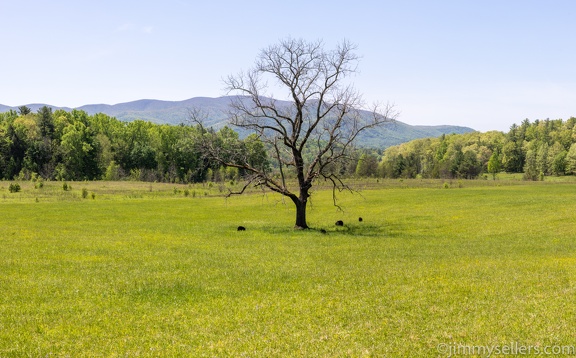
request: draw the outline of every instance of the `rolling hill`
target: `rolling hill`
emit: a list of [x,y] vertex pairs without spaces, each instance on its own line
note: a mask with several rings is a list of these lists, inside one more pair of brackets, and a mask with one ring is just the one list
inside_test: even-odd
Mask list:
[[[90,104],[75,108],[86,112],[90,114],[103,113],[123,121],[132,121],[138,119],[161,124],[178,124],[187,122],[189,118],[189,109],[198,108],[209,115],[206,125],[220,128],[226,124],[226,113],[230,99],[229,97],[210,98],[206,97],[196,97],[181,101],[166,101],[146,99],[112,105],[102,104]],[[434,137],[454,133],[458,134],[475,131],[470,127],[442,125],[434,126],[427,126],[409,125],[400,121],[395,121],[378,128],[364,132],[358,141],[361,146],[384,148],[419,138]],[[60,109],[70,111],[71,108],[34,103],[26,105],[35,112],[44,105],[51,107],[55,110]],[[0,104],[0,113],[10,110],[17,110],[17,107],[4,106]]]

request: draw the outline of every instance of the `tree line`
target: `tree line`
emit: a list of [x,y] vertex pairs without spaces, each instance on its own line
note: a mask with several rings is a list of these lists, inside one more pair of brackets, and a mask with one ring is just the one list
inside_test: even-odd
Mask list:
[[[237,132],[226,126],[217,131],[194,124],[169,125],[141,121],[125,122],[101,113],[91,115],[79,110],[53,110],[46,106],[33,113],[26,106],[0,114],[0,180],[29,179],[35,176],[50,180],[134,180],[189,183],[208,181],[239,180],[245,174],[243,169],[224,165],[206,150],[210,148],[222,148],[224,152],[237,157],[225,158],[226,162],[242,161],[272,173],[279,170],[269,159],[270,149],[255,134],[241,139]],[[418,139],[382,150],[376,149],[358,149],[331,169],[343,176],[395,178],[476,178],[483,175],[494,176],[499,172],[523,173],[526,180],[539,180],[548,175],[576,175],[576,117],[565,120],[525,120],[519,125],[513,124],[508,133],[496,131],[446,135],[436,138]],[[303,151],[304,158],[312,157],[312,153]]]
[[221,147],[234,146],[233,152],[257,166],[266,168],[267,160],[265,148],[255,135],[240,139],[238,133],[227,127],[216,131],[197,125],[162,125],[144,121],[123,122],[102,113],[91,115],[79,110],[65,111],[52,109],[45,106],[33,114],[28,107],[20,107],[18,111],[11,110],[0,114],[0,179],[29,179],[36,176],[51,180],[117,180],[126,179],[171,182],[196,182],[239,178],[243,173],[237,168],[226,168],[203,153],[203,145],[208,140]]
[[526,180],[541,180],[548,175],[576,175],[576,117],[566,120],[525,120],[519,125],[513,124],[508,133],[493,131],[483,133],[475,132],[463,134],[444,135],[438,138],[420,139],[389,148],[385,152],[377,168],[372,165],[372,175],[391,178],[476,178],[481,175],[496,176],[498,172],[523,173]]

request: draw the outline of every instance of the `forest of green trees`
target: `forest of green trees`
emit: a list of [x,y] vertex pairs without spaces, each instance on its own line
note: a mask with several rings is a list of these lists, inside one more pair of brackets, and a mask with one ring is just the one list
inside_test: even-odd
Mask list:
[[[73,110],[69,112],[43,107],[33,114],[26,106],[0,114],[0,179],[15,179],[26,180],[36,176],[51,180],[120,180],[125,179],[182,183],[239,179],[244,174],[235,168],[225,168],[205,154],[203,144],[209,138],[214,146],[234,146],[239,155],[250,158],[254,165],[267,165],[266,147],[253,135],[240,139],[238,133],[227,127],[215,132],[197,125],[162,125],[144,121],[123,122],[104,114],[88,115],[85,111]],[[359,149],[337,169],[343,175],[365,177],[406,178],[476,178],[480,176],[495,176],[498,172],[523,173],[526,180],[539,180],[548,175],[576,175],[576,117],[566,120],[525,120],[519,125],[513,125],[508,133],[494,131],[483,133],[475,132],[415,140],[386,149],[383,153],[377,149]]]
[[161,125],[139,120],[131,122],[123,122],[104,114],[88,115],[85,111],[73,110],[69,112],[43,107],[33,114],[28,107],[20,107],[18,112],[12,110],[0,115],[0,179],[18,179],[25,180],[36,177],[52,180],[116,180],[125,179],[172,182],[197,182],[208,180],[236,179],[241,175],[236,168],[222,168],[218,162],[211,161],[202,151],[200,136],[219,142],[215,146],[235,145],[240,155],[249,157],[258,165],[267,158],[261,142],[254,135],[241,140],[236,132],[226,127],[217,132],[207,133],[200,125]]
[[499,172],[504,171],[510,173],[523,173],[526,180],[540,180],[549,175],[567,175],[576,174],[576,118],[572,117],[566,121],[560,120],[536,120],[532,122],[526,119],[519,125],[514,124],[507,133],[492,131],[484,133],[475,132],[463,134],[416,140],[389,148],[385,151],[376,174],[383,177],[396,178],[475,178],[481,175],[495,176]]

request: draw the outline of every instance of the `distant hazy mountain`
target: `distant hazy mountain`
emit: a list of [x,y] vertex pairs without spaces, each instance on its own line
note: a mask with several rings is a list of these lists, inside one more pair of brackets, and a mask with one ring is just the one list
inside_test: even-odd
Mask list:
[[[130,121],[139,119],[161,124],[174,124],[187,123],[189,119],[189,109],[197,108],[208,114],[207,126],[219,128],[226,124],[226,115],[230,97],[209,98],[205,97],[197,97],[182,101],[140,100],[112,105],[100,104],[85,105],[75,109],[86,111],[89,114],[103,113],[123,121]],[[440,125],[436,126],[414,126],[398,121],[384,125],[380,128],[365,131],[358,140],[359,144],[366,147],[376,147],[383,148],[420,138],[433,137],[454,133],[459,134],[474,131],[472,128],[457,126]],[[27,106],[34,112],[46,104],[28,104]],[[5,112],[12,109],[17,111],[17,107],[11,107],[0,105],[0,112]],[[54,110],[62,109],[70,112],[71,108],[46,105]]]
[[[70,112],[71,108],[65,107],[59,107],[46,104],[34,103],[32,104],[26,104],[25,106],[29,107],[32,111],[32,112],[36,112],[39,109],[44,106],[47,106],[53,108],[53,110],[60,109],[66,110]],[[12,107],[0,104],[0,113],[2,113],[6,112],[10,110],[14,110],[17,111],[20,106],[14,107]]]

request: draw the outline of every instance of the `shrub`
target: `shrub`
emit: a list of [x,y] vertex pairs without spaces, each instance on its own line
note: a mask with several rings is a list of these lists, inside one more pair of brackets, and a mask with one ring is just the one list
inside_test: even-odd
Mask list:
[[83,188],[82,191],[82,198],[85,199],[88,197],[88,190],[85,188]]
[[66,191],[71,190],[72,188],[71,186],[66,183],[68,182],[64,182],[62,186],[63,190]]
[[119,180],[120,178],[120,165],[118,165],[115,161],[111,161],[109,165],[106,169],[106,171],[104,175],[104,180],[111,181]]
[[37,189],[39,189],[43,188],[44,184],[43,180],[41,179],[43,178],[39,178],[36,182],[34,187]]
[[135,181],[139,181],[143,178],[142,171],[143,170],[137,169],[132,169],[130,172],[130,180]]
[[17,183],[11,183],[9,187],[9,192],[11,193],[15,193],[21,191],[21,186]]
[[91,194],[91,198],[94,200],[96,196],[96,195],[93,191]]

